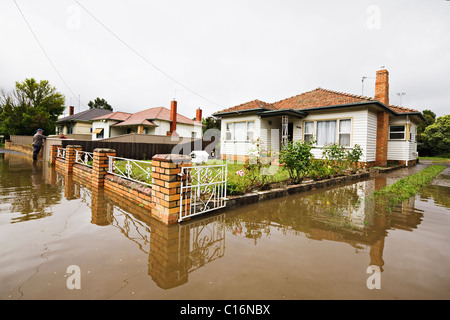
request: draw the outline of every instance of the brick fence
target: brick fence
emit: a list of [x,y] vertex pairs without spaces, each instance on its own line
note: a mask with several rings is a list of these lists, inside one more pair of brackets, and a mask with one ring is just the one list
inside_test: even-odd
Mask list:
[[50,157],[51,164],[57,169],[74,176],[90,185],[97,192],[103,190],[113,195],[118,201],[125,200],[145,209],[149,216],[153,217],[167,225],[177,223],[180,210],[180,192],[181,178],[179,174],[181,171],[181,167],[190,165],[190,157],[186,156],[173,154],[155,155],[152,159],[152,187],[148,186],[108,173],[109,160],[107,156],[116,156],[115,150],[111,149],[101,148],[94,149],[93,156],[93,163],[92,168],[76,163],[76,150],[82,150],[81,146],[77,145],[67,145],[65,149],[66,153],[65,159],[57,157],[57,148],[62,146],[51,146]]

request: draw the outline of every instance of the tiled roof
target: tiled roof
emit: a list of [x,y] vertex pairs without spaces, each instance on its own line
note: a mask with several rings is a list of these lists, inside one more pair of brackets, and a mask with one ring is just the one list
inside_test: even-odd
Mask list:
[[285,99],[279,101],[272,104],[278,109],[307,109],[314,108],[353,103],[373,101],[373,99],[369,97],[354,95],[325,89],[321,88],[317,88],[317,89],[307,92]]
[[258,100],[255,100],[248,102],[226,109],[219,112],[227,112],[238,111],[256,109],[261,109],[276,110],[277,108],[271,104]]
[[129,118],[129,117],[133,114],[124,112],[116,111],[118,112],[114,112],[104,115],[98,117],[93,119],[94,121],[97,120],[101,120],[105,119],[114,120],[123,121]]
[[[113,126],[136,125],[144,125],[157,126],[150,120],[156,120],[171,121],[170,116],[170,110],[164,107],[155,107],[157,108],[152,108],[141,111],[130,115],[127,119],[122,122],[116,124]],[[177,123],[182,123],[194,125],[195,121],[188,118],[178,113],[177,114]]]
[[[277,110],[287,109],[298,110],[305,110],[316,108],[342,105],[365,102],[372,102],[377,100],[370,97],[345,93],[321,88],[319,88],[288,98],[272,103],[267,103],[259,100],[255,100],[233,107],[220,111],[219,113],[248,110],[262,108],[260,109]],[[397,113],[409,113],[418,112],[417,110],[390,105],[386,106]]]
[[405,113],[420,112],[417,110],[408,108],[392,105],[390,105],[389,108],[398,113]]
[[58,119],[56,122],[57,123],[69,122],[76,121],[92,121],[93,119],[103,115],[113,113],[109,110],[97,108],[93,108],[95,109],[91,109],[77,113],[73,114],[73,115]]

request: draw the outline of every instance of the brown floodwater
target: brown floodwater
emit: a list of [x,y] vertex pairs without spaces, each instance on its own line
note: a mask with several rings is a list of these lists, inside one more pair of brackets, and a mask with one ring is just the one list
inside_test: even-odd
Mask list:
[[[373,191],[424,168],[426,163],[384,174],[375,174],[365,180],[311,191],[206,215],[178,225],[166,226],[148,217],[143,209],[113,195],[90,189],[80,181],[48,167],[41,162],[33,164],[29,156],[0,151],[0,300],[35,299],[231,299],[235,300],[332,299],[450,299],[450,293],[450,172],[449,168],[437,179],[417,195],[391,211],[387,211],[371,200],[370,196]],[[68,266],[77,266],[80,288],[69,289],[68,284],[74,272]]]

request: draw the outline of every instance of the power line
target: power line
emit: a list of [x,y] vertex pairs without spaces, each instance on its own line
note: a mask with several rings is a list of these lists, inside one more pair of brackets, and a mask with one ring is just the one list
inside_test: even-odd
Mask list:
[[199,94],[193,90],[189,88],[171,76],[165,72],[160,68],[151,62],[136,50],[123,40],[110,29],[88,10],[77,0],[74,1],[85,11],[96,21],[112,35],[135,54],[152,67],[162,74],[193,94],[217,106],[221,107],[220,105]]
[[57,69],[55,65],[52,61],[35,33],[31,27],[24,14],[23,13],[16,0],[14,0],[14,2],[19,11],[28,27],[33,36],[49,62],[64,84],[74,97],[78,99],[79,103],[81,103],[80,100],[74,93],[68,85],[60,73]]

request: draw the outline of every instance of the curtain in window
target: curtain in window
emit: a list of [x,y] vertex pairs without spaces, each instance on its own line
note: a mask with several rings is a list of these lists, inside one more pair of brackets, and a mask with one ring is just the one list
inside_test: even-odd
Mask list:
[[234,125],[235,132],[234,133],[234,140],[237,141],[246,141],[247,139],[246,122],[236,122]]
[[340,120],[339,123],[339,144],[343,146],[350,146],[351,125],[351,120],[349,119],[347,120]]
[[335,143],[336,141],[336,120],[331,120],[333,121],[317,121],[317,145],[319,146],[323,146],[329,144]]

